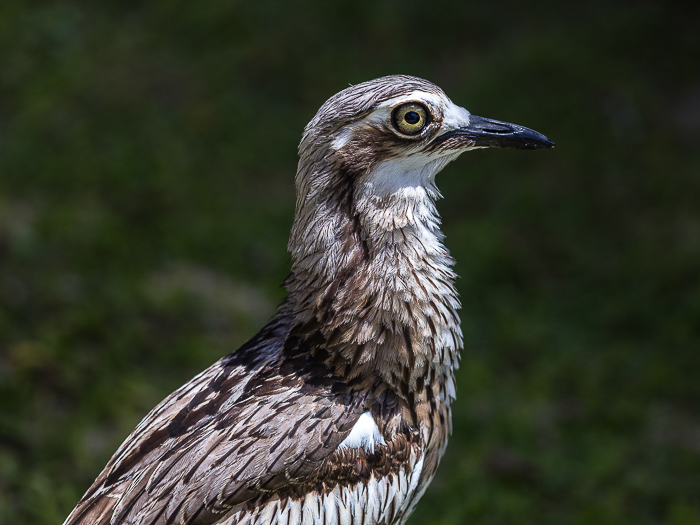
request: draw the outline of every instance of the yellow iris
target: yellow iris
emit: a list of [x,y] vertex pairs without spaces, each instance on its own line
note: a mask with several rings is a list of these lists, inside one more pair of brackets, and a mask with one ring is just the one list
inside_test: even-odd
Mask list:
[[396,129],[403,134],[408,135],[414,135],[420,133],[426,126],[428,122],[427,112],[424,106],[416,103],[408,103],[400,106],[395,109],[392,114],[392,121]]

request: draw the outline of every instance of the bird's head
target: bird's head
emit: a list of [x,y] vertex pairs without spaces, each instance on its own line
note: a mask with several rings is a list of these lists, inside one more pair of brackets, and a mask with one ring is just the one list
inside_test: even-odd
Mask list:
[[380,78],[349,87],[330,98],[319,110],[306,128],[300,147],[300,169],[326,163],[341,176],[374,184],[379,194],[414,185],[431,186],[437,172],[462,153],[471,149],[496,147],[501,148],[535,149],[551,147],[555,144],[542,134],[522,126],[475,116],[465,109],[453,103],[439,87],[428,81],[411,76],[395,75]]
[[435,175],[448,163],[464,152],[472,149],[493,147],[531,149],[551,147],[555,144],[542,134],[521,126],[475,116],[465,109],[453,103],[439,87],[428,81],[411,76],[395,75],[376,79],[349,87],[327,100],[306,127],[299,148],[300,159],[297,174],[297,209],[294,233],[330,218],[326,232],[330,233],[336,228],[331,225],[333,211],[342,209],[362,218],[374,217],[372,229],[387,221],[400,226],[414,216],[434,215],[431,207],[423,205],[439,195],[434,183]]

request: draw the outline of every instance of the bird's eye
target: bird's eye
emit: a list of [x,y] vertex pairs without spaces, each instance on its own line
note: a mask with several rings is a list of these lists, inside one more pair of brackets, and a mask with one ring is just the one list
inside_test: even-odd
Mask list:
[[415,103],[408,103],[400,106],[395,109],[392,114],[392,122],[395,128],[401,133],[407,135],[415,135],[419,133],[425,128],[428,123],[428,113],[426,109],[423,105]]

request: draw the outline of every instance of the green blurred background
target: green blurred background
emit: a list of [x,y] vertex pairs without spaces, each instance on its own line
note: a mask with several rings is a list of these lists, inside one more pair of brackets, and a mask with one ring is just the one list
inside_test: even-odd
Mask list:
[[700,244],[700,10],[686,2],[361,1],[349,2],[135,1],[3,0],[0,8],[0,524],[60,524],[124,438],[146,412],[176,387],[254,334],[285,295],[279,286],[289,269],[286,241],[293,214],[296,149],[303,127],[327,98],[348,85],[387,74],[406,73],[430,79],[475,114],[522,124],[551,136],[558,148],[546,151],[488,150],[465,154],[438,177],[446,242],[457,260],[465,340],[451,445],[435,480],[410,524],[700,524]]

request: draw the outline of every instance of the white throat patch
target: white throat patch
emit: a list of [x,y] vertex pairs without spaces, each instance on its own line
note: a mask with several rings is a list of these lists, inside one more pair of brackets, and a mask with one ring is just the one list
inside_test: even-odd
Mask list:
[[456,152],[455,154],[438,157],[431,157],[421,154],[416,154],[402,158],[385,160],[379,163],[364,181],[365,186],[372,186],[368,189],[375,197],[384,198],[393,194],[406,194],[418,191],[424,195],[426,188],[436,198],[439,194],[434,184],[436,174],[447,164],[456,158],[462,152]]
[[370,412],[366,412],[362,414],[353,427],[350,433],[338,447],[338,450],[349,448],[354,449],[363,448],[373,455],[375,445],[387,445],[377,426]]

